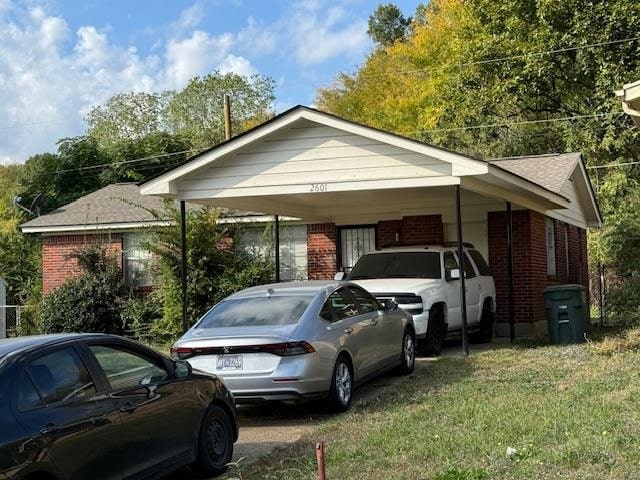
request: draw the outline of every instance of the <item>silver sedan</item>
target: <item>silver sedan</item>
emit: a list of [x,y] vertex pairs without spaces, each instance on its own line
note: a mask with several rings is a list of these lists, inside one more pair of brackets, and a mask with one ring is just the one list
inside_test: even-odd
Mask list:
[[220,376],[239,404],[271,400],[286,401],[327,398],[334,410],[343,411],[351,407],[352,387],[395,367],[402,374],[412,373],[415,361],[415,337],[412,317],[390,301],[382,304],[360,286],[347,282],[310,281],[299,283],[281,283],[246,289],[224,299],[203,316],[170,350],[174,359],[186,359],[195,369]]

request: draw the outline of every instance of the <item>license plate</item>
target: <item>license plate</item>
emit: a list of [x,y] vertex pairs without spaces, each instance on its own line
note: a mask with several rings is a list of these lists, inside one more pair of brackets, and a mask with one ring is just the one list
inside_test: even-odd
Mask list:
[[216,370],[242,370],[243,366],[242,355],[219,355],[216,360]]

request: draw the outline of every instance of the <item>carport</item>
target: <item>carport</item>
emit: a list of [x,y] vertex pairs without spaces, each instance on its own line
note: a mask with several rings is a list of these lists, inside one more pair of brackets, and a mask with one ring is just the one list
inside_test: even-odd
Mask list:
[[[528,210],[571,223],[577,211],[581,217],[573,223],[583,228],[601,224],[595,200],[582,163],[579,168],[587,182],[575,186],[575,199],[510,171],[499,162],[489,162],[358,124],[307,107],[297,106],[256,127],[190,159],[186,162],[142,184],[141,193],[180,200],[184,230],[184,204],[189,202],[273,215],[277,226],[279,216],[295,217],[312,224],[357,225],[401,219],[405,216],[439,214],[447,228],[447,240],[456,240],[459,254],[465,241],[486,242],[486,225],[489,212],[505,211],[504,233],[506,249],[510,335],[515,338],[514,289],[514,270],[513,211]],[[468,353],[466,334],[465,282],[462,274],[460,289],[464,353]],[[585,198],[591,199],[591,207],[585,208]]]

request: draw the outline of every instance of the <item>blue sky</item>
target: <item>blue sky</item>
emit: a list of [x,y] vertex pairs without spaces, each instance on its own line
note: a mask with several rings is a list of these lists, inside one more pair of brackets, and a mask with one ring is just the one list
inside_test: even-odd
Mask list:
[[[332,83],[338,72],[353,72],[372,48],[366,33],[368,17],[380,2],[368,0],[127,0],[0,0],[0,163],[23,162],[31,154],[55,150],[55,141],[60,138],[79,135],[84,132],[83,117],[91,107],[122,91],[157,91],[182,88],[191,77],[205,74],[216,69],[244,74],[258,73],[270,76],[277,82],[275,109],[281,111],[295,104],[312,104],[317,87]],[[413,14],[418,1],[395,0],[406,16]]]

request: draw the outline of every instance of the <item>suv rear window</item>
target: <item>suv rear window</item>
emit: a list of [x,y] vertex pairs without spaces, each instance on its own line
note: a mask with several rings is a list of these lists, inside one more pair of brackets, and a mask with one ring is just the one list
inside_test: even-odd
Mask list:
[[437,252],[391,252],[387,253],[368,254],[361,257],[351,271],[348,277],[349,280],[367,279],[374,278],[424,278],[437,279],[441,278],[441,273],[440,254]]
[[297,323],[313,299],[313,296],[267,296],[263,297],[241,298],[223,301],[218,304],[203,317],[197,328],[241,327],[254,326],[288,325]]
[[472,259],[476,266],[480,276],[492,276],[491,270],[489,266],[479,251],[475,250],[469,250],[469,253]]

